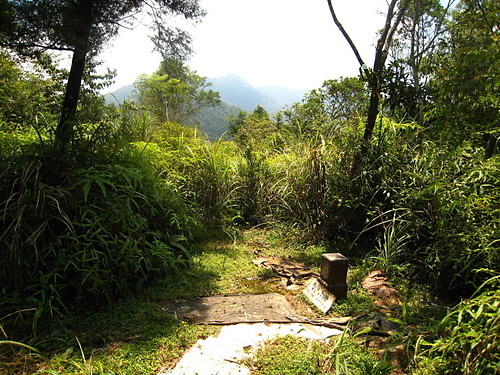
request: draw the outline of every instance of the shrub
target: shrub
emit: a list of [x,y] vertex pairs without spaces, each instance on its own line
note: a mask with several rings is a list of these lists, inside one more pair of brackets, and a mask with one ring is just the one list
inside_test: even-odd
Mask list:
[[0,189],[0,224],[3,230],[0,236],[0,246],[5,250],[0,256],[0,292],[10,302],[0,307],[10,313],[14,307],[37,307],[37,316],[45,316],[49,313],[61,317],[65,308],[71,305],[88,306],[139,290],[144,284],[182,269],[188,256],[186,246],[199,230],[199,226],[180,196],[143,161],[138,149],[132,146],[124,146],[121,150],[115,150],[108,155],[96,154],[70,166],[50,153],[11,157],[8,169],[1,174],[3,184]]

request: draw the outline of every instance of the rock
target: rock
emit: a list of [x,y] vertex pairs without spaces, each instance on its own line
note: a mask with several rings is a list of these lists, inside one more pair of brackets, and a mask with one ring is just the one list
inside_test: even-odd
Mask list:
[[396,324],[390,320],[380,313],[376,313],[368,315],[357,317],[354,326],[354,331],[366,331],[367,335],[386,337],[392,336],[398,332],[398,328]]
[[387,279],[380,270],[375,270],[370,273],[362,282],[362,287],[376,297],[380,301],[376,301],[376,304],[381,307],[393,307],[401,305],[400,294],[397,290],[391,287]]

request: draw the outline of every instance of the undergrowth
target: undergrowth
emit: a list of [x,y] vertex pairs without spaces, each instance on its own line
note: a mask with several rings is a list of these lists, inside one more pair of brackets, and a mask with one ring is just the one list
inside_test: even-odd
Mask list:
[[[390,276],[408,280],[407,289],[416,284],[433,294],[456,301],[459,297],[465,301],[441,323],[441,336],[430,335],[434,322],[431,309],[418,309],[417,302],[405,301],[399,318],[415,326],[419,316],[431,321],[414,347],[434,350],[417,352],[416,358],[439,358],[443,371],[456,371],[473,362],[472,371],[491,371],[486,363],[498,360],[485,345],[498,333],[487,329],[497,297],[489,286],[469,300],[482,283],[500,272],[499,213],[500,160],[497,154],[485,160],[478,144],[466,143],[454,148],[445,148],[422,133],[420,127],[382,119],[365,154],[357,158],[350,148],[361,138],[356,129],[340,130],[337,137],[287,135],[279,143],[273,138],[259,144],[259,139],[244,144],[222,141],[211,143],[195,136],[192,131],[172,122],[150,132],[147,116],[127,108],[113,121],[78,126],[78,136],[65,156],[54,154],[50,133],[0,132],[0,176],[0,245],[4,250],[0,256],[0,318],[4,337],[1,353],[43,347],[71,331],[71,319],[84,311],[141,293],[154,284],[164,287],[163,299],[177,299],[217,293],[243,293],[271,291],[264,272],[256,273],[249,261],[260,252],[293,259],[317,268],[322,252],[340,252],[352,259],[356,268],[377,267]],[[345,302],[335,308],[339,316],[374,309],[373,301],[356,285]],[[209,242],[200,253],[192,242],[205,240],[218,230],[231,236],[237,244],[239,230],[251,228],[264,229],[269,236],[262,240],[257,230],[246,231],[243,245],[236,247]],[[101,352],[87,351],[88,341],[80,336],[63,360],[69,367],[79,353],[79,365],[94,362]],[[470,337],[466,331],[473,328],[478,332]],[[407,293],[408,298],[415,298],[419,293]],[[99,366],[109,367],[104,358]],[[198,288],[185,288],[188,282]]]
[[254,373],[261,375],[300,375],[304,374],[313,375],[329,374],[382,375],[390,374],[394,367],[388,358],[378,356],[364,349],[355,339],[342,335],[324,341],[316,342],[291,336],[279,337],[268,342],[264,347],[259,349],[254,357],[249,363]]

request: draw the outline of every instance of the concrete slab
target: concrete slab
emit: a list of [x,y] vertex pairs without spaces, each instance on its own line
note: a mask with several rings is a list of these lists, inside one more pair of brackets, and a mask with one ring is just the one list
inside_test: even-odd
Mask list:
[[267,341],[279,336],[292,335],[313,340],[324,340],[335,335],[339,335],[343,332],[336,329],[302,323],[274,324],[258,323],[254,324],[239,324],[223,326],[219,334],[197,342],[192,348],[187,351],[173,369],[166,369],[157,375],[249,375],[251,371],[242,364],[243,359],[253,355],[258,347],[262,345]]

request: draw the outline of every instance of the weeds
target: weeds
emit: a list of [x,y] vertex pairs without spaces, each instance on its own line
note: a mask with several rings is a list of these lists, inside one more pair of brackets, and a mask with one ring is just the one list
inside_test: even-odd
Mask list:
[[279,337],[271,341],[257,351],[253,359],[249,363],[255,373],[261,375],[302,374],[317,375],[326,374],[385,375],[390,374],[394,367],[386,358],[379,358],[373,353],[369,352],[354,339],[343,334],[338,337],[332,338],[325,342],[315,342],[290,336]]
[[498,276],[488,281],[488,289],[493,288],[494,290],[482,292],[472,299],[463,301],[452,310],[441,322],[438,326],[440,337],[431,345],[429,357],[434,359],[436,366],[437,373],[477,375],[482,374],[500,374],[498,365],[500,361],[500,294],[498,290]]
[[[134,147],[121,145],[123,151],[115,150],[109,154],[109,163],[102,154],[97,155],[103,163],[89,166],[84,159],[70,168],[65,164],[57,165],[56,156],[50,154],[32,155],[31,159],[14,155],[10,157],[10,168],[3,171],[2,178],[9,183],[0,187],[0,222],[3,228],[0,238],[0,245],[9,251],[1,253],[1,294],[5,302],[0,306],[5,315],[17,310],[35,308],[33,327],[43,330],[50,320],[53,327],[60,325],[69,312],[69,306],[87,306],[139,291],[146,283],[187,268],[187,243],[196,236],[199,228],[198,221],[191,215],[181,197],[168,185],[157,177],[147,163],[143,163]],[[32,337],[41,332],[33,332]]]

